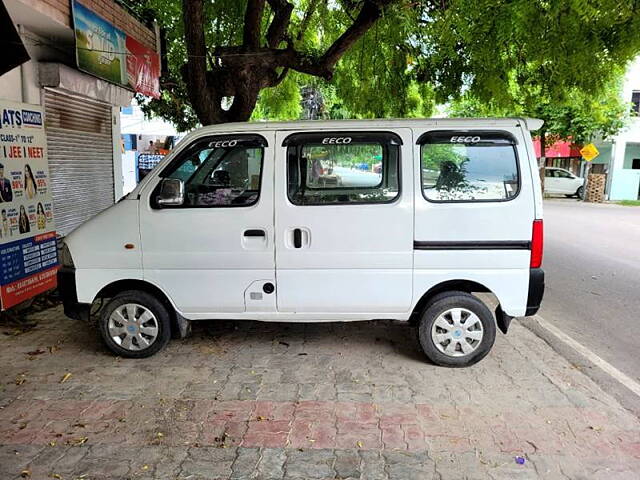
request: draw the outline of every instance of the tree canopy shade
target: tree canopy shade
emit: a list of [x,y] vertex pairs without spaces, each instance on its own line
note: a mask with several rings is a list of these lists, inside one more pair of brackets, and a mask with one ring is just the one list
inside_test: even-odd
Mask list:
[[[545,122],[539,134],[546,141],[554,142],[560,139],[570,140],[577,144],[585,144],[597,138],[605,139],[615,135],[623,128],[631,113],[631,104],[624,102],[621,96],[622,71],[618,68],[618,75],[613,77],[598,94],[587,93],[577,88],[571,88],[564,92],[562,98],[554,99],[548,95],[542,94],[540,86],[536,86],[533,93],[522,87],[511,85],[507,88],[512,98],[507,105],[501,106],[491,101],[481,101],[468,92],[451,102],[447,110],[451,116],[464,117],[520,116],[539,118]],[[535,103],[527,101],[535,98]]]
[[165,33],[168,70],[162,81],[163,98],[149,102],[145,108],[172,121],[182,130],[198,125],[260,118],[294,118],[300,113],[300,86],[311,86],[319,90],[335,116],[428,116],[436,103],[452,102],[464,95],[499,109],[531,111],[543,98],[546,105],[567,105],[575,95],[601,97],[620,67],[640,52],[640,1],[592,0],[197,0],[144,0],[140,5],[151,10]]

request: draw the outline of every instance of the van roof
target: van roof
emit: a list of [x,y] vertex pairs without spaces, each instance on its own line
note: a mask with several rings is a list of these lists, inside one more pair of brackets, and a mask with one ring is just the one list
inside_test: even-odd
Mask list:
[[231,132],[265,130],[325,130],[351,128],[371,128],[434,127],[441,126],[447,128],[461,128],[483,126],[522,126],[529,130],[538,130],[543,125],[543,120],[523,117],[512,117],[510,118],[435,118],[413,119],[391,119],[335,120],[326,121],[322,120],[291,121],[285,122],[240,122],[206,126],[197,130],[200,134],[204,131],[217,132]]

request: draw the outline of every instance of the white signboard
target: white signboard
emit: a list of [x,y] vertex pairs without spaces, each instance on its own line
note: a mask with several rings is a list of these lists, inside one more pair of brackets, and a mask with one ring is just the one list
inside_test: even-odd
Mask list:
[[0,100],[0,263],[1,267],[0,286],[0,299],[3,310],[15,305],[56,286],[56,273],[58,266],[56,240],[43,113],[40,106],[19,103]]

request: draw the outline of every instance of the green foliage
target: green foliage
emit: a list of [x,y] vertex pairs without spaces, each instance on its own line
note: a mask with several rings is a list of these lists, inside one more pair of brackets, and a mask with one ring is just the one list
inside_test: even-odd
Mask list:
[[451,0],[446,9],[436,9],[430,15],[423,29],[424,38],[429,39],[420,60],[421,77],[434,84],[439,101],[444,102],[459,95],[465,87],[472,96],[486,102],[490,101],[499,106],[510,107],[512,102],[510,85],[517,85],[529,94],[520,99],[530,110],[541,96],[565,103],[571,89],[587,92],[602,91],[618,69],[636,56],[640,50],[640,18],[638,1],[602,0]]
[[[616,96],[621,69],[640,52],[640,7],[639,1],[595,0],[397,0],[374,26],[348,50],[339,62],[331,82],[290,70],[280,86],[262,90],[251,120],[300,118],[300,87],[311,86],[321,92],[325,103],[325,118],[430,117],[436,104],[450,104],[452,113],[458,115],[526,115],[546,119],[545,129],[552,135],[584,142],[596,135],[612,135],[621,127],[628,108]],[[181,0],[144,0],[138,3],[140,10],[151,11],[166,34],[169,75],[163,79],[163,98],[145,102],[145,111],[173,121],[181,131],[198,126],[180,72],[188,60],[185,47]],[[320,55],[352,23],[361,3],[350,0],[289,0],[294,7],[288,32],[290,47],[310,55]],[[205,2],[205,37],[211,53],[210,63],[215,61],[215,48],[241,45],[246,0],[218,0]],[[273,15],[268,6],[262,20],[262,34],[266,30]]]
[[449,112],[453,116],[528,116],[545,120],[543,131],[550,140],[571,138],[575,143],[585,143],[597,136],[606,137],[614,135],[622,128],[629,113],[629,106],[621,101],[620,88],[624,68],[640,51],[640,37],[637,33],[640,23],[639,2],[610,0],[518,0],[509,2],[490,0],[454,0],[445,11],[435,11],[425,26],[428,38],[438,37],[440,41],[429,45],[431,52],[420,59],[421,78],[434,84],[436,97],[439,102],[451,102]]
[[505,104],[499,105],[491,101],[485,102],[468,92],[449,104],[448,112],[450,116],[465,117],[513,116],[523,116],[543,119],[545,123],[542,129],[549,141],[555,141],[559,139],[569,139],[578,144],[588,143],[598,137],[605,139],[615,135],[623,128],[630,114],[630,105],[622,101],[621,90],[622,71],[618,68],[616,77],[612,78],[600,93],[588,93],[572,87],[563,95],[563,99],[552,98],[550,94],[538,96],[537,103],[533,104],[527,100],[532,94],[524,88],[516,85],[511,85],[504,94],[510,97],[510,105]]
[[251,120],[289,120],[299,118],[301,110],[300,78],[301,74],[293,73],[287,76],[279,86],[272,88],[267,88],[261,91],[258,103],[253,113]]

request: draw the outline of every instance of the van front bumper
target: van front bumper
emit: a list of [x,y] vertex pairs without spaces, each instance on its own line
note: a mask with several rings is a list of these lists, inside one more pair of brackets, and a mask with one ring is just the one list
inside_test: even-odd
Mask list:
[[61,267],[58,271],[57,275],[58,289],[62,299],[63,303],[64,312],[67,317],[74,319],[88,321],[91,304],[80,303],[78,302],[77,295],[75,273],[75,268],[69,267]]
[[531,268],[530,273],[527,306],[525,316],[532,316],[536,314],[540,307],[544,295],[545,283],[544,279],[545,277],[544,272],[542,268]]

